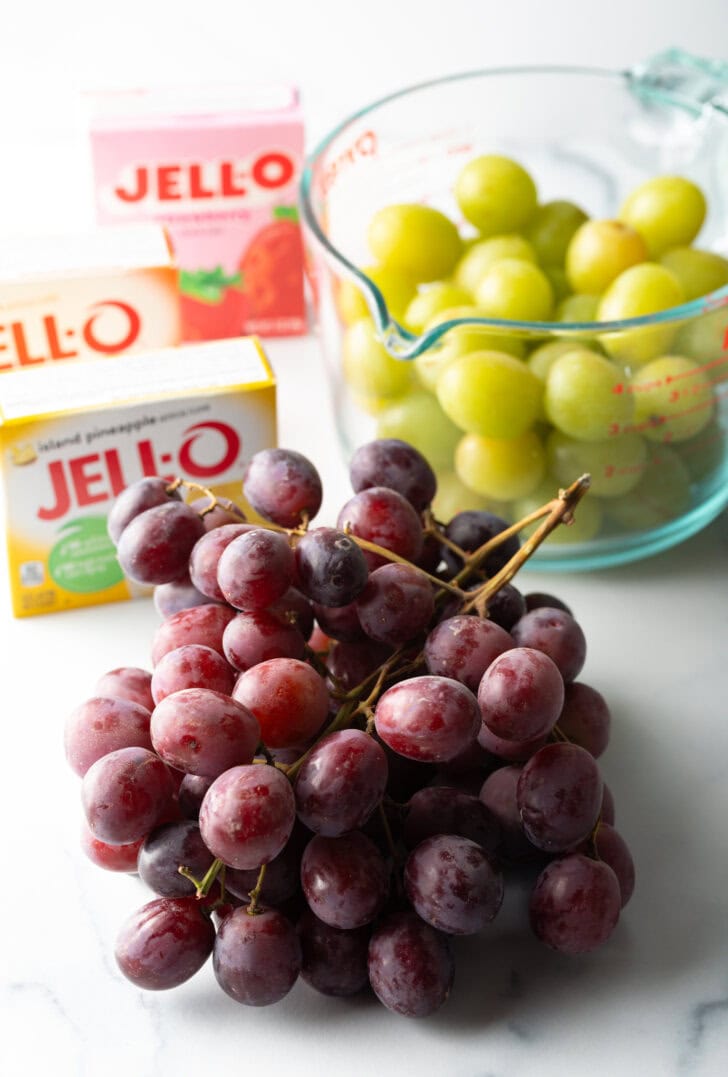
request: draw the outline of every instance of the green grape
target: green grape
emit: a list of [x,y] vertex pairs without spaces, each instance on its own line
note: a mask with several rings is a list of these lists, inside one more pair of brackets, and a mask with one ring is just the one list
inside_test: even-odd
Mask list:
[[576,439],[586,441],[602,441],[621,432],[632,417],[634,405],[632,394],[623,391],[623,377],[621,371],[607,359],[587,349],[581,348],[557,357],[551,366],[547,377],[544,400],[544,408],[549,421],[561,431]]
[[534,249],[522,236],[515,234],[493,236],[477,241],[469,246],[455,268],[454,277],[455,281],[474,296],[478,285],[487,271],[498,262],[506,258],[513,258],[535,264],[537,259]]
[[640,480],[632,490],[621,497],[604,501],[604,508],[609,517],[627,531],[645,530],[658,527],[676,518],[689,508],[691,499],[689,471],[677,453],[667,445],[654,446],[649,454]]
[[[669,270],[659,264],[650,262],[628,268],[614,281],[602,297],[598,310],[598,321],[616,321],[648,315],[680,305],[685,299],[679,282]],[[668,324],[604,334],[600,340],[610,356],[629,366],[640,366],[651,359],[668,350],[677,330],[677,326]]]
[[[414,360],[417,377],[425,388],[432,393],[436,392],[437,380],[447,364],[454,359],[473,351],[498,351],[505,352],[518,358],[523,358],[525,354],[525,346],[520,339],[511,334],[507,334],[476,325],[461,325],[448,330],[438,341]],[[443,322],[461,319],[482,318],[482,312],[475,306],[464,306],[440,312],[426,326],[426,331]]]
[[554,316],[556,321],[567,323],[595,322],[600,301],[599,296],[583,294],[573,294],[565,298],[557,305]]
[[401,395],[412,385],[413,371],[410,363],[393,358],[376,338],[374,325],[369,318],[363,318],[353,323],[344,333],[342,348],[344,378],[353,390],[368,397],[396,397]]
[[[726,433],[714,418],[696,436],[673,446],[685,465],[693,482],[704,482],[718,478],[726,460]],[[722,483],[726,481],[725,471],[721,478]]]
[[647,247],[642,237],[626,224],[615,220],[589,220],[580,226],[574,234],[568,246],[565,265],[569,282],[575,292],[596,295],[601,294],[625,269],[647,260]]
[[537,205],[537,192],[534,182],[526,170],[519,164],[511,159],[497,155],[483,155],[469,161],[460,172],[455,183],[455,197],[464,216],[485,236],[489,236],[518,231],[528,223],[535,213]]
[[665,252],[659,259],[659,263],[669,270],[679,280],[686,302],[702,297],[722,288],[728,284],[728,259],[714,252],[684,247],[677,247]]
[[[387,305],[388,311],[395,320],[402,322],[406,308],[416,293],[416,283],[400,272],[384,266],[366,266],[362,271],[380,290]],[[350,325],[361,318],[369,317],[369,311],[363,293],[357,284],[351,279],[342,279],[338,282],[337,303],[340,316],[345,325]]]
[[467,434],[462,437],[455,451],[455,469],[460,479],[466,486],[485,497],[505,501],[510,501],[526,496],[538,485],[545,471],[545,454],[540,439],[534,431],[528,431],[519,437],[511,439],[486,438],[475,434]]
[[467,291],[452,281],[438,281],[428,285],[411,298],[403,317],[403,325],[412,332],[418,334],[422,333],[427,325],[439,314],[452,308],[466,305],[471,302],[471,297]]
[[648,180],[635,189],[624,201],[618,214],[619,218],[640,233],[646,241],[650,257],[654,259],[670,248],[689,245],[700,231],[706,214],[706,203],[704,195],[698,186],[686,178],[677,176],[658,176]]
[[588,218],[582,209],[573,203],[565,200],[556,200],[539,205],[535,214],[526,229],[525,236],[532,245],[541,264],[547,267],[560,267],[564,265],[567,249],[575,232]]
[[434,208],[418,204],[397,204],[384,207],[375,213],[369,224],[367,236],[370,249],[376,260],[389,268],[405,273],[417,282],[435,281],[449,276],[462,252],[462,241],[455,225],[448,217]]
[[631,388],[635,401],[635,425],[650,441],[667,442],[681,442],[693,437],[709,424],[713,414],[714,404],[713,388],[709,379],[691,360],[678,356],[664,356],[647,363],[632,379]]
[[478,285],[475,295],[476,302],[486,317],[508,320],[525,321],[547,321],[553,309],[553,292],[547,277],[537,266],[525,261],[510,258],[499,261],[488,270]]
[[462,511],[488,511],[503,517],[505,506],[503,502],[485,498],[473,491],[465,485],[454,471],[448,470],[442,470],[436,472],[437,480],[437,491],[432,503],[432,509],[436,519],[446,522],[450,521],[453,516]]
[[548,435],[546,443],[547,464],[549,471],[562,485],[566,486],[581,474],[587,473],[591,475],[590,496],[609,498],[624,495],[640,481],[647,455],[647,444],[638,434],[629,432],[601,441],[584,442],[576,440],[555,429]]
[[704,313],[682,325],[675,336],[673,344],[675,352],[695,360],[699,363],[713,383],[728,382],[728,306]]
[[555,302],[559,303],[571,294],[571,289],[565,269],[560,266],[554,266],[548,265],[543,267],[543,272],[551,285]]
[[545,385],[551,366],[560,356],[579,349],[582,345],[571,338],[559,338],[540,345],[531,352],[527,359],[527,365],[534,375]]
[[541,384],[524,363],[508,354],[494,351],[484,351],[465,354],[449,362],[437,380],[437,397],[445,413],[464,431],[492,438],[516,438],[532,425],[538,414],[542,390]]
[[431,394],[416,391],[394,402],[379,413],[376,432],[378,438],[395,438],[408,442],[425,455],[434,468],[452,468],[454,450],[462,434],[443,412],[437,401]]
[[[572,524],[556,527],[544,541],[544,545],[570,545],[589,541],[596,537],[601,528],[603,517],[601,503],[589,493],[580,501],[574,512]],[[557,495],[559,483],[551,479],[544,479],[531,494],[513,502],[510,513],[513,522],[522,519],[537,510]],[[538,528],[543,520],[538,520],[524,528],[520,534],[529,538]],[[580,476],[576,472],[562,485],[567,485]]]

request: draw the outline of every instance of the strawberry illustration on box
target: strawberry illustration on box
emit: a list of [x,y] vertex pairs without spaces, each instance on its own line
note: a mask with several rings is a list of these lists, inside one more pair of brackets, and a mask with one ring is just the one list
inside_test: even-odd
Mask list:
[[165,224],[179,268],[179,285],[184,340],[216,339],[251,333],[267,336],[295,335],[306,331],[303,273],[304,254],[296,205],[298,180],[303,153],[303,126],[297,92],[288,87],[196,89],[188,101],[180,91],[166,90],[99,94],[94,96],[91,135],[98,219],[106,224],[150,220]]

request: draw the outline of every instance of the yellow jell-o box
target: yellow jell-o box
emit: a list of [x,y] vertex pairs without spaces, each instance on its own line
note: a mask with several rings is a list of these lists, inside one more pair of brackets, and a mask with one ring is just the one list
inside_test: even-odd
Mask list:
[[76,358],[107,358],[123,353],[173,346],[181,340],[179,301],[176,270],[165,231],[158,225],[101,228],[84,233],[50,237],[5,238],[0,246],[0,372],[27,367],[44,366]]
[[18,617],[119,600],[150,592],[125,580],[105,525],[110,505],[123,488],[144,476],[161,475],[171,480],[180,477],[239,503],[244,471],[253,453],[276,444],[276,389],[273,374],[257,338],[240,338],[110,358],[104,362],[82,360],[49,367],[15,371],[0,377],[0,448],[12,610]]

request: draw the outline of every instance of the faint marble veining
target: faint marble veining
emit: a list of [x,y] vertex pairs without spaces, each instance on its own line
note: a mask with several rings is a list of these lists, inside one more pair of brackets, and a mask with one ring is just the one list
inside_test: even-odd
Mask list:
[[[703,1052],[706,1036],[709,1030],[728,1017],[728,996],[708,1001],[697,1003],[690,1012],[689,1029],[686,1039],[685,1047],[681,1055],[679,1073],[684,1074],[690,1073]],[[728,1057],[726,1061],[726,1071],[728,1071]]]

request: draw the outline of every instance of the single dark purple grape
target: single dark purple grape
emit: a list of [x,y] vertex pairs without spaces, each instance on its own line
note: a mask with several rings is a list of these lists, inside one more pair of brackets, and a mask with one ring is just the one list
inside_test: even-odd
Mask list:
[[210,918],[203,912],[194,898],[158,898],[143,906],[126,921],[117,939],[115,954],[120,971],[138,987],[149,990],[161,990],[176,987],[188,980],[200,969],[212,952],[215,939],[215,930]]
[[281,597],[267,606],[267,612],[276,614],[285,623],[298,629],[304,640],[308,640],[314,628],[314,613],[312,605],[306,597],[295,587],[289,587]]
[[281,597],[292,584],[294,569],[294,556],[287,537],[279,533],[256,528],[235,538],[223,551],[218,564],[218,585],[227,602],[238,609],[247,610],[264,608]]
[[109,671],[98,679],[94,687],[94,695],[122,699],[126,699],[139,704],[151,712],[154,702],[151,693],[151,672],[137,667],[119,667]]
[[564,685],[561,673],[550,657],[538,650],[523,646],[508,650],[493,660],[482,677],[477,696],[483,723],[497,737],[507,740],[527,741],[550,734],[562,709],[564,698]]
[[[277,856],[267,864],[260,895],[260,902],[267,906],[280,906],[300,890],[300,865],[302,852],[301,843],[291,839]],[[225,889],[248,905],[250,894],[257,884],[260,868],[244,869],[227,868],[225,878]]]
[[375,712],[375,723],[378,736],[395,751],[409,758],[424,762],[443,762],[454,757],[474,740],[481,723],[476,697],[464,685],[448,678],[432,676],[420,676],[408,679],[387,689],[379,699]]
[[382,665],[392,653],[392,648],[365,638],[362,642],[337,641],[332,646],[327,657],[326,662],[331,678],[345,693],[359,685]]
[[256,719],[245,706],[223,693],[202,687],[193,687],[177,691],[160,700],[152,714],[150,729],[154,748],[162,759],[177,770],[214,778],[233,768],[252,763],[260,737],[260,730]]
[[223,635],[223,649],[228,663],[241,673],[262,662],[274,658],[303,659],[305,651],[305,638],[294,624],[288,623],[269,609],[239,612],[227,625]]
[[521,647],[531,647],[548,655],[559,669],[565,682],[569,683],[575,680],[582,668],[586,657],[586,640],[581,628],[571,615],[562,610],[543,607],[526,614],[509,629],[517,645]]
[[586,750],[576,745],[564,743],[552,743],[541,748],[523,767],[517,787],[517,803],[524,831],[531,842],[544,851],[552,853],[564,852],[576,846],[590,834],[598,818],[602,799],[602,779],[596,762]]
[[76,707],[67,718],[64,733],[64,744],[67,761],[76,774],[82,777],[95,762],[111,752],[121,748],[136,747],[152,750],[150,730],[150,711],[140,704],[127,699],[95,696]]
[[343,607],[354,601],[363,589],[368,577],[367,563],[361,550],[353,538],[336,529],[328,527],[320,527],[309,531],[298,540],[295,550],[295,564],[297,587],[311,600],[327,607]]
[[226,606],[211,603],[206,605],[182,610],[171,616],[159,625],[152,639],[151,656],[153,665],[157,664],[166,653],[184,645],[195,644],[209,647],[224,657],[222,643],[223,633],[227,624],[236,615],[236,611]]
[[138,873],[143,882],[158,895],[165,897],[175,897],[194,896],[196,888],[191,881],[179,873],[178,868],[182,865],[200,882],[215,859],[203,842],[198,826],[192,820],[181,820],[163,824],[152,831],[146,838],[141,848],[138,861]]
[[[452,517],[445,529],[445,536],[466,552],[473,552],[510,526],[506,521],[494,514],[483,510],[465,510]],[[480,566],[485,575],[493,576],[517,553],[520,547],[519,537],[515,534],[494,549]],[[442,546],[442,555],[451,573],[455,575],[464,566],[461,558],[447,546]]]
[[[215,507],[203,513],[202,518],[206,531],[211,531],[227,524],[246,523],[246,516],[242,509],[229,499],[217,497]],[[209,497],[203,496],[189,502],[190,506],[199,513],[207,510],[210,503]]]
[[622,908],[626,905],[633,894],[635,883],[635,868],[633,859],[628,846],[620,834],[608,823],[601,821],[597,828],[594,843],[594,849],[598,858],[611,867],[617,878],[620,889]]
[[305,909],[297,922],[297,932],[301,945],[302,957],[301,978],[317,991],[325,995],[337,997],[347,997],[356,994],[368,985],[368,948],[370,933],[368,926],[352,930],[343,930],[332,927],[319,920],[310,909]]
[[493,856],[501,843],[501,829],[498,821],[491,811],[476,797],[447,786],[428,786],[414,793],[408,802],[403,831],[404,842],[409,849],[413,849],[428,838],[442,834],[459,835],[478,844],[488,856]]
[[573,616],[572,610],[559,598],[549,593],[535,592],[526,593],[524,597],[527,613],[534,609],[545,607],[560,609]]
[[317,917],[331,926],[346,930],[361,927],[373,921],[383,906],[388,890],[388,871],[383,857],[372,841],[359,831],[353,831],[340,837],[326,837],[318,835],[311,839],[304,852],[301,864],[301,885],[308,904]]
[[306,517],[309,521],[318,513],[322,499],[322,486],[320,476],[312,463],[300,453],[282,448],[271,448],[260,451],[253,456],[246,470],[243,481],[243,492],[255,511],[265,518],[285,528],[295,528],[300,526]]
[[488,601],[487,608],[489,620],[509,632],[513,626],[526,612],[525,601],[521,592],[512,583],[506,583]]
[[168,481],[160,477],[145,477],[131,484],[118,495],[112,505],[107,518],[107,529],[112,542],[117,546],[123,531],[132,519],[148,509],[173,501],[182,502],[179,490],[170,490]]
[[189,576],[196,589],[211,600],[224,602],[225,598],[217,580],[217,574],[220,558],[225,550],[234,539],[256,529],[254,525],[241,522],[224,524],[208,531],[197,541],[190,554],[189,563]]
[[139,852],[143,843],[143,839],[131,843],[120,845],[112,845],[102,841],[95,837],[84,820],[82,820],[80,841],[81,849],[90,860],[97,866],[108,871],[124,873],[136,873]]
[[[337,520],[337,527],[384,548],[413,563],[422,553],[424,540],[422,523],[417,513],[408,501],[396,492],[383,487],[373,487],[356,494],[340,510]],[[371,551],[364,551],[366,561],[371,571],[388,562],[386,558]]]
[[313,602],[312,607],[316,620],[323,631],[330,639],[348,643],[362,644],[367,639],[358,617],[356,603],[352,602],[346,606],[340,607],[325,607]]
[[428,579],[412,566],[392,562],[373,571],[366,585],[356,601],[357,613],[362,627],[369,638],[392,647],[397,647],[423,632],[428,626],[434,614],[434,597],[432,585]]
[[409,856],[404,869],[404,882],[407,895],[418,915],[431,926],[452,935],[469,935],[481,930],[495,917],[502,903],[504,890],[502,875],[492,865],[479,845],[459,835],[440,834],[424,840]]
[[188,644],[169,652],[161,658],[155,667],[152,679],[152,693],[156,705],[169,695],[188,688],[204,688],[228,695],[232,693],[235,680],[235,673],[228,662],[214,649],[197,644]]
[[132,519],[122,531],[117,547],[117,555],[121,568],[129,579],[141,584],[158,585],[176,580],[187,573],[189,556],[194,545],[204,532],[204,526],[199,516],[188,505],[178,501],[171,501],[146,510]]
[[311,830],[325,836],[335,837],[359,828],[365,823],[382,799],[386,787],[388,774],[386,755],[380,745],[364,732],[354,729],[333,732],[316,744],[299,769],[294,789],[299,819]]
[[410,1017],[426,1017],[438,1010],[448,998],[454,978],[454,965],[447,937],[421,920],[414,912],[405,911],[393,914],[376,927],[369,944],[368,957],[369,980],[373,990],[385,1007],[398,1014]]
[[501,842],[498,850],[499,858],[507,863],[516,863],[535,860],[539,854],[527,838],[521,824],[517,801],[517,787],[522,767],[513,765],[499,768],[487,777],[480,791],[479,799],[500,824]]
[[167,618],[182,610],[212,603],[214,600],[203,594],[193,585],[188,576],[184,576],[180,579],[155,586],[153,590],[153,600],[156,611],[163,618]]
[[222,922],[214,944],[213,965],[215,976],[222,989],[232,998],[245,1005],[262,1006],[278,1002],[290,991],[298,977],[301,966],[301,947],[294,927],[282,913],[274,909],[262,909],[251,916],[245,908],[238,908],[229,914]]
[[441,543],[435,534],[425,534],[422,553],[414,562],[417,566],[432,575],[436,574],[442,562],[441,549]]
[[476,694],[483,675],[494,659],[515,645],[509,633],[490,620],[484,620],[475,616],[461,615],[444,619],[430,632],[425,643],[424,656],[428,671],[433,674],[458,680]]
[[183,777],[178,790],[178,803],[180,811],[184,818],[197,821],[203,798],[214,779],[186,773]]
[[158,756],[145,748],[125,747],[111,752],[96,761],[85,773],[82,784],[82,802],[87,822],[94,836],[110,844],[128,844],[146,836],[153,828],[167,818],[173,804],[174,784],[168,768]]
[[621,905],[620,887],[615,873],[608,864],[574,853],[552,861],[539,876],[531,896],[529,909],[531,927],[539,939],[555,950],[569,954],[578,954],[592,951],[607,941],[618,922]]
[[232,767],[219,776],[212,784],[205,795],[200,811],[199,823],[204,842],[212,852],[228,866],[240,869],[256,868],[274,859],[281,851],[290,837],[296,818],[293,791],[287,778],[272,766],[252,765]]
[[399,439],[383,438],[368,443],[358,448],[351,459],[349,470],[350,482],[355,493],[374,487],[385,487],[395,491],[403,497],[419,512],[428,507],[436,493],[437,483],[435,474],[424,456],[410,444]]
[[572,742],[586,749],[594,758],[598,758],[608,746],[611,721],[610,711],[604,698],[600,693],[586,684],[579,682],[566,683],[564,704],[557,723],[559,730]]

